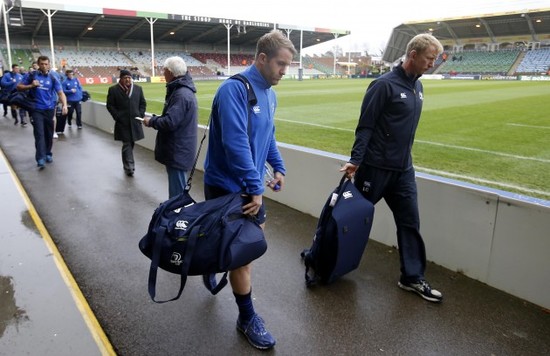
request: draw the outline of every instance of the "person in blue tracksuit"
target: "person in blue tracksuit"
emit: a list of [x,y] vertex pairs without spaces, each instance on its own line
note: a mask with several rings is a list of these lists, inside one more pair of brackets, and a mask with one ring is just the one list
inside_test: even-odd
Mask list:
[[416,293],[426,300],[433,302],[442,302],[442,292],[432,288],[425,278],[426,256],[424,243],[419,230],[420,223],[417,198],[417,190],[411,152],[415,134],[420,117],[424,98],[423,86],[419,79],[424,72],[433,67],[435,61],[443,49],[439,41],[430,34],[421,34],[412,38],[407,46],[404,62],[371,83],[364,97],[350,160],[341,168],[349,177],[355,176],[354,183],[366,198],[375,204],[383,197],[393,213],[397,229],[397,241],[399,249],[401,268],[401,276],[398,282],[399,288]]
[[76,124],[79,129],[83,128],[82,127],[81,105],[82,97],[82,87],[78,79],[74,78],[74,74],[73,70],[68,69],[70,70],[66,70],[66,78],[62,84],[63,90],[66,96],[69,107],[67,117],[67,122],[70,128],[71,126],[73,113],[76,112]]
[[40,56],[37,61],[39,69],[31,75],[27,76],[17,85],[17,91],[31,90],[32,95],[35,100],[35,109],[31,113],[36,152],[35,157],[39,169],[41,170],[45,167],[45,163],[49,163],[53,162],[52,146],[53,146],[54,121],[54,112],[58,96],[62,104],[62,111],[63,115],[67,115],[67,101],[62,89],[61,83],[57,76],[50,73],[50,59],[46,56]]
[[[22,81],[23,77],[20,73],[19,65],[13,63],[11,72],[6,72],[3,76],[0,82],[1,87],[4,92],[10,93],[16,90],[17,85]],[[11,109],[11,114],[14,119],[14,125],[17,125],[19,122],[17,113],[18,109],[16,105],[10,105]],[[25,119],[25,115],[21,115],[21,127],[26,125]],[[24,110],[21,114],[25,114]]]
[[[210,199],[230,193],[242,192],[250,196],[250,202],[243,206],[243,214],[255,216],[262,227],[265,222],[265,214],[262,198],[264,191],[264,178],[266,161],[274,169],[274,179],[269,182],[269,187],[274,190],[284,188],[285,167],[276,143],[275,134],[274,118],[277,101],[273,86],[279,83],[291,63],[296,51],[291,41],[279,31],[273,30],[258,39],[254,64],[240,74],[247,78],[253,89],[258,102],[254,106],[249,105],[247,89],[243,83],[237,80],[226,80],[218,89],[213,100],[210,127],[208,149],[204,166],[205,198]],[[276,344],[275,339],[265,328],[263,319],[254,311],[251,295],[251,264],[230,272],[230,281],[239,311],[237,322],[237,329],[244,334],[251,345],[260,349],[270,349]]]

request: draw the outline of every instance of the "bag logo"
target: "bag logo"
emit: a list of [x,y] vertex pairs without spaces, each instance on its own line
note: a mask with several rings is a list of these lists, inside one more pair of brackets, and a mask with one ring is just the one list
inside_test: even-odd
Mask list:
[[352,198],[353,196],[352,192],[351,191],[347,191],[343,193],[344,200],[345,199]]
[[173,252],[170,259],[170,263],[175,265],[178,266],[182,264],[180,263],[183,263],[181,254],[177,252]]
[[182,220],[178,220],[175,225],[175,229],[178,230],[186,230],[188,226],[188,221]]

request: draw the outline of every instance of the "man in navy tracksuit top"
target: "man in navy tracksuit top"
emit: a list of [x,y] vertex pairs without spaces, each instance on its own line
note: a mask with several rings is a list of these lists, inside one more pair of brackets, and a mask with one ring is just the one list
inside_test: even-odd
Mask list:
[[[266,162],[273,166],[274,178],[268,185],[273,190],[283,189],[285,169],[275,138],[274,116],[277,103],[276,96],[271,87],[278,84],[296,53],[293,43],[279,31],[273,30],[258,39],[254,64],[242,73],[251,84],[257,99],[256,105],[249,105],[247,89],[243,83],[237,80],[227,80],[219,88],[213,101],[209,136],[208,150],[205,162],[205,198],[210,199],[223,195],[242,191],[250,196],[250,202],[243,206],[243,213],[254,216],[263,227],[265,216],[262,200]],[[254,311],[251,295],[251,263],[230,272],[230,281],[239,311],[236,328],[245,335],[251,345],[260,349],[268,349],[274,346],[276,341],[265,328],[262,318]]]
[[48,56],[40,56],[37,61],[39,69],[31,75],[27,76],[18,84],[17,89],[18,91],[30,90],[35,100],[35,110],[31,113],[36,152],[35,156],[38,168],[43,169],[46,163],[53,163],[53,156],[52,151],[54,127],[54,111],[57,100],[57,94],[62,104],[62,114],[67,115],[67,103],[65,95],[62,90],[61,83],[57,76],[50,73],[50,62]]
[[436,38],[428,34],[422,34],[414,37],[407,45],[405,62],[371,83],[364,97],[350,160],[341,170],[346,172],[349,176],[355,176],[355,184],[365,197],[375,204],[383,197],[393,213],[397,229],[397,241],[399,249],[401,268],[401,275],[398,285],[402,289],[416,293],[428,301],[440,303],[443,294],[431,288],[424,277],[426,262],[425,246],[419,230],[419,217],[415,173],[412,161],[411,151],[422,108],[423,98],[423,85],[418,79],[426,71],[431,68],[443,48]]

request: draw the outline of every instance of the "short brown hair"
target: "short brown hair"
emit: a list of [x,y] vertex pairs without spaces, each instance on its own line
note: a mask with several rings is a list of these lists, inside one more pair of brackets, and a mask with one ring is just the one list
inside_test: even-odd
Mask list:
[[276,56],[278,51],[282,48],[288,49],[294,56],[297,52],[293,44],[281,31],[275,29],[265,34],[258,40],[256,50],[256,59],[260,53],[264,53],[269,58]]
[[42,55],[43,56],[39,56],[37,59],[37,64],[41,62],[42,61],[47,61],[49,62],[50,60],[48,56]]

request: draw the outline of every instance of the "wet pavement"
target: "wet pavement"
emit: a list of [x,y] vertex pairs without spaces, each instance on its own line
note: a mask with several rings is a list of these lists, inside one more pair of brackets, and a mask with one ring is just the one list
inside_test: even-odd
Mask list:
[[62,268],[58,268],[55,255],[50,246],[54,246],[45,230],[39,231],[31,215],[37,215],[27,205],[24,196],[18,188],[18,184],[9,170],[3,155],[0,155],[0,181],[1,193],[0,214],[2,222],[0,226],[0,355],[73,355],[83,352],[87,355],[99,355],[101,351],[85,321],[87,315],[78,309],[78,301],[73,298],[70,287],[62,275]]
[[[168,196],[165,168],[154,161],[152,151],[135,146],[136,170],[134,178],[126,177],[122,169],[119,144],[110,135],[90,127],[68,129],[54,144],[54,162],[41,171],[36,170],[32,127],[21,128],[9,120],[0,118],[0,146],[44,224],[43,232],[35,223],[8,169],[0,163],[0,291],[0,355],[94,355],[102,352],[93,327],[88,327],[72,293],[74,286],[64,282],[42,235],[50,235],[87,303],[116,353],[120,355],[245,355],[257,353],[235,329],[237,310],[230,288],[225,288],[216,296],[210,295],[199,277],[190,277],[180,300],[160,305],[151,302],[147,290],[148,259],[137,248],[138,240],[144,235],[154,208]],[[268,218],[266,232],[269,247],[266,254],[253,265],[253,294],[256,311],[265,319],[268,328],[278,340],[275,348],[265,353],[287,355],[550,355],[550,313],[542,308],[431,263],[427,271],[427,279],[445,295],[441,305],[427,302],[396,287],[399,271],[398,254],[394,248],[370,240],[359,268],[331,285],[306,289],[304,281],[304,269],[299,256],[301,250],[310,245],[317,219],[267,199]],[[158,287],[158,298],[175,296],[179,281],[177,276],[161,272]],[[199,171],[193,181],[192,195],[198,200],[202,199],[202,176]]]

